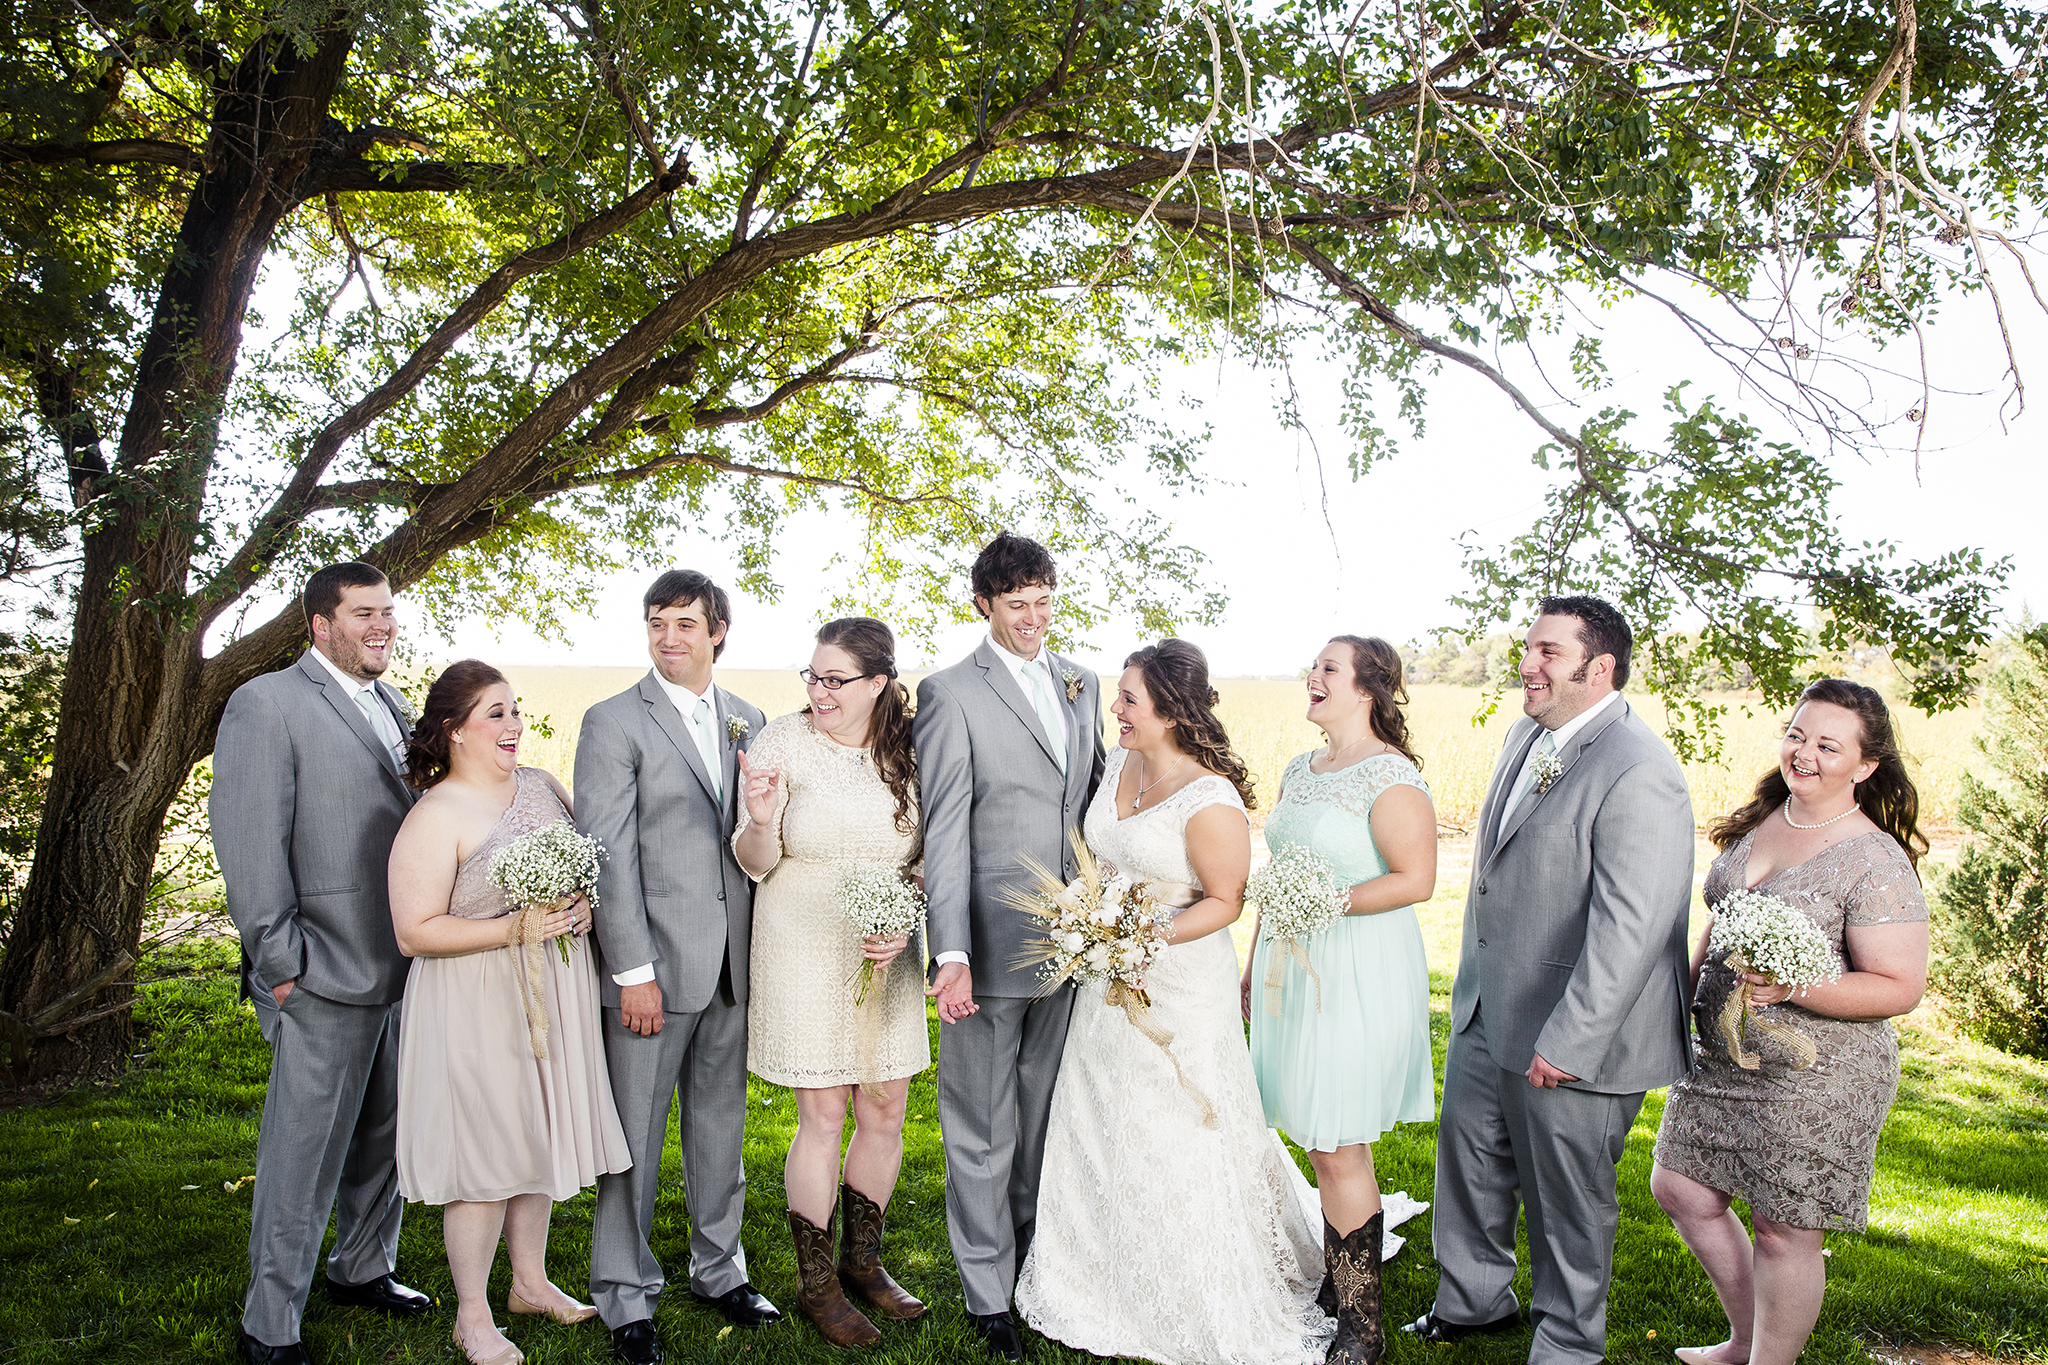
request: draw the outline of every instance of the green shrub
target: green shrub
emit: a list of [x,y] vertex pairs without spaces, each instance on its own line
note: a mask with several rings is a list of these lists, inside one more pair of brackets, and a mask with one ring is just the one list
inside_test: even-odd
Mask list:
[[1977,741],[1994,775],[1989,783],[1964,775],[1958,818],[1969,835],[1957,866],[1938,881],[1935,908],[1940,950],[1934,964],[1934,983],[1964,1028],[1995,1047],[2048,1058],[2048,626],[2022,629],[2010,658],[1988,678],[1984,731]]

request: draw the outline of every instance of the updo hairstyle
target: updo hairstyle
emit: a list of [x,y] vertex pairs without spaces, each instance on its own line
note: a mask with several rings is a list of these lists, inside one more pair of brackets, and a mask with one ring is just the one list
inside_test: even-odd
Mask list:
[[432,683],[422,711],[407,742],[406,781],[416,790],[425,791],[447,777],[452,763],[452,733],[466,723],[487,688],[510,683],[498,669],[479,660],[469,659],[450,664]]

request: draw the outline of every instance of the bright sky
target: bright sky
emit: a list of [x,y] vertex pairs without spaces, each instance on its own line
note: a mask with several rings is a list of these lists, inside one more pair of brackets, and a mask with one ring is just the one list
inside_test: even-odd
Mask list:
[[[1432,381],[1427,435],[1355,483],[1348,475],[1348,442],[1337,424],[1342,371],[1310,359],[1293,370],[1310,428],[1307,434],[1285,427],[1276,415],[1271,379],[1228,362],[1182,372],[1173,380],[1201,399],[1215,431],[1204,467],[1214,482],[1206,492],[1168,504],[1182,537],[1210,557],[1209,583],[1232,603],[1221,625],[1188,629],[1219,675],[1292,675],[1333,632],[1370,633],[1404,644],[1456,619],[1448,599],[1465,585],[1457,539],[1469,531],[1491,545],[1521,530],[1539,514],[1546,476],[1530,463],[1540,432],[1482,378],[1447,368]],[[1929,335],[1935,394],[1918,478],[1904,421],[1887,428],[1908,450],[1885,458],[1837,460],[1838,510],[1851,541],[1891,539],[1921,557],[1972,544],[2017,562],[2005,603],[2009,620],[2022,603],[2048,605],[2048,559],[2041,551],[2042,466],[2048,431],[2037,402],[2001,432],[1997,416],[2005,362],[1987,301],[1949,306]],[[1664,424],[1661,392],[1680,378],[1759,419],[1765,409],[1654,305],[1635,301],[1601,317],[1614,386],[1577,409],[1551,394],[1527,353],[1500,357],[1513,378],[1568,429],[1610,402]],[[736,595],[735,624],[723,662],[737,668],[794,668],[804,663],[833,592],[825,565],[858,531],[819,513],[788,524],[775,566],[784,599],[772,605]],[[633,571],[606,584],[596,616],[576,626],[570,648],[547,642],[500,618],[461,625],[453,651],[511,664],[631,665],[646,660],[637,602],[649,575]],[[2048,322],[2018,287],[2006,299],[2016,347],[2038,392],[2048,393]],[[737,577],[732,549],[708,534],[679,542],[672,559],[730,584]],[[1112,622],[1091,632],[1089,663],[1110,667],[1140,641],[1128,622]],[[934,651],[907,650],[911,667],[947,662],[968,653],[982,632],[962,625],[942,633]],[[1895,417],[1919,401],[1917,389],[1902,382],[1881,399]],[[1543,354],[1544,372],[1568,389],[1570,370],[1556,347]],[[1880,363],[1909,374],[1918,369],[1909,346],[1893,346]]]

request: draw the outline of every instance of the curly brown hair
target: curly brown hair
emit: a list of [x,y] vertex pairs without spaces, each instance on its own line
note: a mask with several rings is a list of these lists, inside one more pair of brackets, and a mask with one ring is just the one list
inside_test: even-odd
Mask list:
[[1340,634],[1328,643],[1346,646],[1350,650],[1355,686],[1370,702],[1369,724],[1374,735],[1402,755],[1419,771],[1424,759],[1413,749],[1404,713],[1400,708],[1409,702],[1402,659],[1396,649],[1382,638]]
[[[1820,679],[1806,687],[1794,709],[1810,701],[1834,704],[1858,715],[1861,729],[1860,749],[1863,759],[1875,759],[1878,766],[1869,777],[1855,786],[1855,800],[1867,818],[1897,841],[1915,867],[1930,843],[1918,827],[1918,792],[1907,772],[1890,713],[1882,696],[1872,688],[1849,679]],[[1790,791],[1780,767],[1773,767],[1758,783],[1752,801],[1709,825],[1709,838],[1724,851],[1785,805]]]
[[886,624],[870,616],[835,619],[819,629],[815,637],[818,645],[840,648],[852,657],[863,676],[882,676],[888,681],[877,697],[869,722],[868,738],[871,760],[895,801],[895,822],[901,833],[914,833],[918,824],[913,810],[916,800],[916,771],[911,722],[913,712],[908,691],[898,679],[893,633]]
[[407,742],[406,781],[416,790],[424,791],[447,777],[452,761],[450,735],[466,723],[485,690],[496,685],[510,685],[501,671],[479,660],[469,659],[450,664],[432,683],[420,715]]
[[1171,721],[1177,748],[1195,758],[1203,768],[1232,782],[1248,811],[1257,807],[1257,799],[1248,765],[1231,749],[1228,734],[1214,710],[1221,698],[1211,685],[1205,654],[1194,644],[1171,636],[1154,645],[1143,647],[1126,657],[1125,667],[1139,667],[1153,710],[1164,720]]

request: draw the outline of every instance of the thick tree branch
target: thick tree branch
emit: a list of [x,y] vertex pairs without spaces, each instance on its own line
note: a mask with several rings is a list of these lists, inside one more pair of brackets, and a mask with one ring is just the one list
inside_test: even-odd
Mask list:
[[74,141],[0,142],[0,165],[22,164],[49,165],[63,164],[108,165],[154,164],[189,170],[198,168],[202,160],[202,151],[182,143],[150,139],[111,139],[94,141]]
[[637,220],[648,209],[692,178],[686,162],[680,159],[671,170],[641,186],[636,192],[556,237],[509,260],[478,285],[383,383],[338,415],[316,434],[295,468],[292,477],[213,580],[198,592],[202,627],[262,576],[277,549],[309,512],[315,489],[341,448],[417,386],[458,341],[500,305],[519,281],[568,259]]

